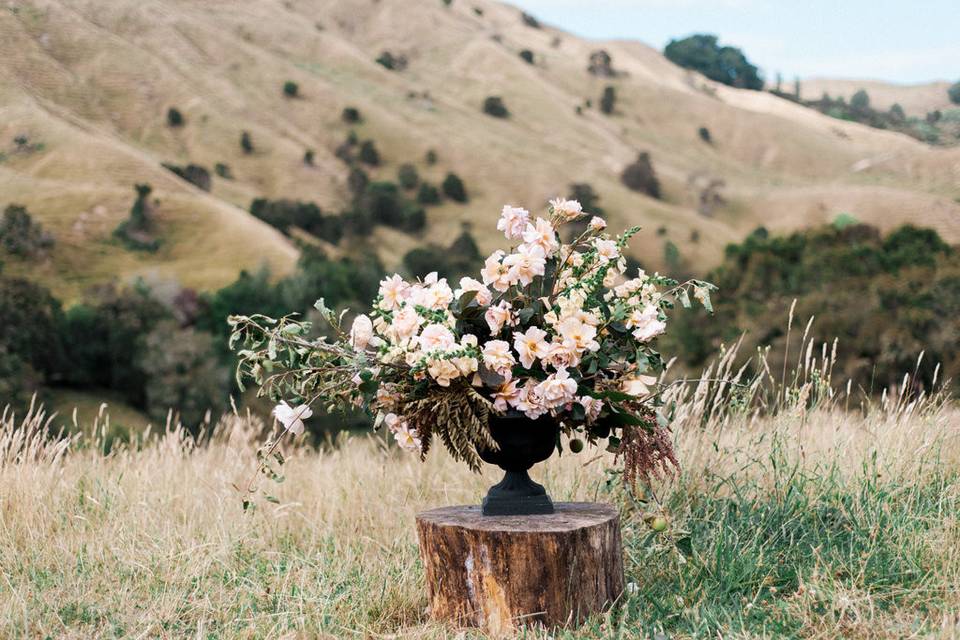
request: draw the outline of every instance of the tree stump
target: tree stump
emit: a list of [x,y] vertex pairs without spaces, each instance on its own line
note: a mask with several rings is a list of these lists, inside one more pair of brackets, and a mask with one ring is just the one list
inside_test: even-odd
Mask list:
[[623,591],[623,564],[619,515],[613,506],[592,503],[556,503],[554,514],[526,516],[482,516],[480,506],[445,507],[420,513],[417,517],[418,538],[426,573],[432,617],[459,625],[478,627],[496,636],[508,633],[525,624],[539,623],[549,627],[577,623],[614,602]]

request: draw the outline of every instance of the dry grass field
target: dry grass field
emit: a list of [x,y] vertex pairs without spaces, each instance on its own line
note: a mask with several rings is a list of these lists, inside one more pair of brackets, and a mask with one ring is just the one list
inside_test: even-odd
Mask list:
[[[376,143],[384,162],[371,176],[395,181],[398,165],[411,161],[435,185],[451,170],[463,177],[472,200],[468,206],[451,203],[429,208],[427,229],[421,237],[380,229],[371,242],[392,269],[408,249],[429,240],[447,245],[477,214],[492,215],[507,201],[535,209],[575,181],[593,184],[615,228],[639,224],[654,232],[639,237],[635,252],[646,266],[663,267],[665,240],[678,244],[688,267],[700,269],[716,265],[724,246],[762,225],[779,232],[829,222],[844,211],[886,230],[906,221],[934,226],[949,243],[960,239],[960,149],[932,148],[904,136],[830,118],[765,93],[730,89],[672,65],[658,52],[635,41],[591,42],[549,26],[527,27],[516,8],[488,0],[445,4],[439,0],[338,1],[22,0],[0,9],[0,204],[20,202],[59,237],[59,247],[43,264],[9,261],[5,270],[38,279],[68,301],[92,283],[152,274],[205,290],[225,285],[242,269],[268,263],[279,273],[290,268],[298,252],[288,240],[245,213],[253,197],[311,200],[335,212],[347,203],[346,167],[333,153],[351,129]],[[131,208],[135,182],[149,182],[155,189],[161,248],[156,254],[131,253],[110,235]],[[621,170],[643,150],[650,152],[665,193],[661,201],[630,191],[618,182]],[[213,178],[212,192],[205,194],[161,167],[162,162],[229,165],[234,179]],[[709,217],[697,212],[700,188],[713,179],[723,181],[724,204]],[[589,54],[602,47],[611,54],[617,78],[596,77],[586,71]],[[502,96],[512,116],[504,121],[482,114],[480,106],[488,95]],[[600,113],[596,101],[607,84],[617,87],[616,110],[611,116]],[[408,58],[407,69],[391,72],[374,61],[384,50]],[[483,251],[491,251],[499,240],[480,224],[474,230]],[[363,122],[348,126],[339,117],[346,106],[359,108]],[[187,119],[183,127],[168,127],[165,113],[176,106]],[[240,131],[251,132],[255,153],[240,152]],[[285,98],[281,88],[288,79],[299,84],[299,98]],[[305,149],[316,150],[314,167],[302,163]],[[710,129],[712,145],[697,137],[700,126]],[[423,161],[429,148],[439,154],[436,166]],[[534,65],[518,57],[523,48],[534,52]],[[12,143],[21,134],[30,141],[24,150]]]
[[[286,480],[251,512],[243,512],[234,483],[242,483],[253,467],[255,442],[265,426],[257,417],[228,415],[196,439],[174,425],[103,452],[104,437],[111,429],[107,410],[73,437],[51,437],[48,426],[60,423],[37,410],[23,418],[4,414],[0,429],[0,638],[480,638],[477,632],[446,628],[430,621],[413,526],[415,512],[433,506],[477,502],[496,474],[472,475],[437,451],[423,465],[376,436],[346,437],[317,446],[294,445],[287,450]],[[629,590],[608,614],[591,619],[579,629],[527,630],[524,638],[839,638],[956,637],[960,632],[960,412],[944,393],[918,394],[907,376],[901,389],[870,403],[830,386],[830,362],[812,357],[821,349],[807,347],[786,382],[767,369],[751,380],[732,368],[733,352],[703,376],[714,381],[670,388],[675,433],[683,472],[636,497],[626,493],[606,470],[613,465],[609,455],[555,457],[536,470],[556,500],[605,500],[621,508]],[[666,513],[671,525],[663,535],[649,530],[642,517],[650,512]]]

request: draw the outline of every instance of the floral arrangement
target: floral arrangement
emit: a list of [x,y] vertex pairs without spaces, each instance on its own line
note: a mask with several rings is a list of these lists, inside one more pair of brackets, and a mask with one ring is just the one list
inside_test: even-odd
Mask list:
[[[624,479],[630,483],[676,468],[667,419],[657,411],[660,405],[658,379],[665,365],[652,343],[666,330],[667,312],[677,303],[689,308],[691,295],[710,310],[711,284],[694,280],[682,283],[635,268],[631,274],[623,252],[636,227],[616,237],[607,234],[604,219],[584,213],[576,200],[551,200],[547,216],[534,219],[526,209],[505,205],[496,227],[516,245],[488,256],[478,278],[464,277],[454,287],[435,273],[413,283],[396,274],[383,280],[369,315],[356,315],[348,332],[342,324],[346,311],[338,315],[320,300],[315,307],[330,326],[329,335],[316,337],[310,324],[293,316],[276,319],[260,315],[231,317],[231,346],[239,349],[238,381],[254,380],[262,393],[279,402],[273,413],[288,434],[301,434],[316,402],[330,411],[363,408],[375,417],[374,428],[386,427],[401,447],[424,457],[438,438],[454,457],[475,470],[481,465],[478,450],[496,447],[487,426],[492,413],[519,412],[533,420],[549,414],[569,437],[568,450],[580,452],[586,443],[613,451],[624,462]],[[261,449],[261,469],[270,474],[268,460],[277,453],[278,437]],[[568,243],[561,240],[561,227],[577,220],[577,224]]]

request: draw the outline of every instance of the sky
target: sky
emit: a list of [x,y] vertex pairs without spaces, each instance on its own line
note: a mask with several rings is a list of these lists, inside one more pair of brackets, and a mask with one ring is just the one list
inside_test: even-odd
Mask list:
[[875,79],[901,83],[916,83],[960,78],[960,0],[508,0],[546,22],[576,34],[595,39],[633,38],[660,49],[672,38],[698,33],[718,34],[721,43],[740,47],[771,81],[779,71],[787,81],[795,76]]

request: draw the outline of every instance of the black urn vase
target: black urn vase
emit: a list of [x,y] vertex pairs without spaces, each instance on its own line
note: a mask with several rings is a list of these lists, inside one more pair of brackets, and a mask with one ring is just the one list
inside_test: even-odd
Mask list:
[[477,452],[485,462],[498,466],[505,471],[504,479],[490,488],[482,503],[482,515],[519,515],[550,514],[554,512],[553,504],[544,487],[531,479],[527,471],[534,465],[550,457],[555,449],[560,425],[548,415],[532,421],[522,413],[511,411],[503,415],[491,415],[489,427],[493,439],[499,446],[498,450],[483,449]]

